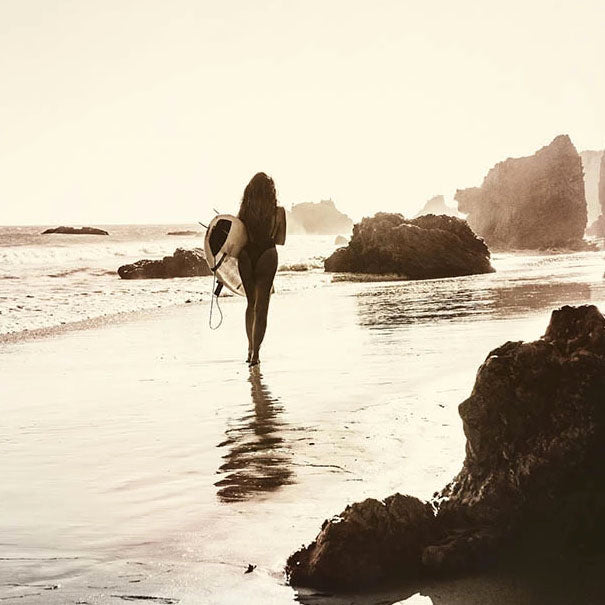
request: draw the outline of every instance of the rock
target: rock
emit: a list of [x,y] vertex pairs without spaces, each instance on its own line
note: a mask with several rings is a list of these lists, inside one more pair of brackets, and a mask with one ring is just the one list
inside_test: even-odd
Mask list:
[[[399,519],[405,517],[392,511],[389,505],[370,500],[348,507],[340,517],[325,522],[316,541],[289,557],[287,569],[291,583],[319,587],[349,587],[372,583],[391,576],[427,572],[438,574],[470,570],[505,557],[518,557],[529,552],[538,559],[555,555],[605,552],[605,318],[595,306],[564,307],[554,311],[544,337],[534,342],[508,342],[490,353],[479,370],[471,396],[458,407],[467,441],[462,471],[431,501],[437,515],[433,517],[428,506],[414,499],[406,500],[401,509],[411,511],[400,526]],[[406,498],[397,494],[391,498]]]
[[560,135],[553,140],[551,144],[541,149],[532,156],[505,160],[492,168],[484,179],[482,186],[457,191],[455,196],[459,211],[466,214],[469,225],[491,247],[501,249],[586,249],[583,237],[587,221],[587,214],[582,165],[581,159],[568,136]]
[[580,155],[584,172],[585,193],[587,204],[587,224],[590,225],[594,223],[602,213],[601,204],[599,200],[599,183],[601,171],[601,163],[604,152],[603,150],[596,151],[592,150],[580,151]]
[[446,205],[445,200],[443,195],[438,195],[428,200],[422,209],[417,213],[416,217],[432,214],[437,215],[458,216],[458,213],[456,209]]
[[326,235],[331,235],[346,232],[350,232],[353,226],[353,221],[345,214],[337,210],[333,201],[331,200],[323,200],[318,203],[302,203],[294,205],[287,215],[288,232],[293,233],[300,233]]
[[596,237],[601,238],[605,238],[605,215],[602,215],[588,227],[586,231],[587,235]]
[[596,220],[589,226],[586,232],[589,235],[602,238],[605,237],[605,152],[602,152],[600,159],[598,190],[599,205],[600,213]]
[[349,240],[345,237],[341,235],[337,235],[335,239],[335,245],[345,245],[347,244]]
[[605,532],[605,474],[601,462],[605,451],[605,319],[595,306],[567,307],[554,311],[545,336],[534,343],[509,342],[491,352],[479,370],[471,396],[459,406],[459,411],[467,440],[465,461],[461,473],[440,493],[437,519],[448,537],[446,551],[440,551],[438,567],[470,567],[476,560],[468,560],[466,538],[456,539],[456,530],[464,536],[489,533],[489,540],[480,543],[479,552],[489,552],[504,541],[536,534],[535,547],[552,548],[552,541],[577,546]]
[[307,271],[310,269],[309,265],[302,263],[294,263],[289,265],[280,265],[278,271],[283,272],[289,271],[292,272],[302,272]]
[[605,152],[601,157],[600,171],[599,182],[599,200],[601,208],[601,216],[605,216]]
[[348,246],[337,250],[324,261],[325,270],[331,272],[350,272],[404,276],[410,279],[424,279],[448,277],[491,272],[495,271],[490,263],[490,253],[484,242],[475,236],[465,221],[454,217],[428,215],[407,221],[401,214],[378,213],[373,218],[365,218],[353,228],[353,234]]
[[202,250],[198,248],[187,250],[181,248],[177,248],[173,256],[167,256],[160,260],[149,260],[145,259],[119,267],[118,272],[119,276],[123,279],[140,279],[163,278],[186,277],[204,276],[211,275],[211,273]]
[[84,234],[89,235],[110,235],[107,231],[101,229],[89,227],[85,227],[77,228],[72,227],[60,226],[61,227],[47,229],[41,234],[51,234],[55,233],[60,234],[72,234],[79,235]]
[[177,231],[167,232],[167,235],[172,236],[195,236],[202,235],[202,232],[197,231],[193,230],[184,230],[180,231]]
[[308,585],[320,588],[357,588],[373,584],[395,574],[399,577],[416,575],[420,569],[422,548],[429,541],[435,527],[435,519],[430,505],[410,496],[395,494],[382,501],[370,499],[348,506],[344,512],[323,524],[320,534],[312,544],[299,550],[288,559],[287,571],[290,582],[295,585]]

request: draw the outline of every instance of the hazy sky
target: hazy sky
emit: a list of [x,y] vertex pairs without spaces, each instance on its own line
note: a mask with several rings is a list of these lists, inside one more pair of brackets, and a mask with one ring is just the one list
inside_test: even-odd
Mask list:
[[274,176],[283,205],[330,197],[355,219],[382,209],[412,214],[431,196],[479,184],[489,167],[508,156],[529,155],[561,133],[568,133],[579,150],[605,148],[605,4],[602,0],[489,2],[485,0],[406,1],[304,0],[139,0],[0,0],[0,224],[143,222],[190,222],[207,219],[213,207],[234,212],[246,182],[260,169]]

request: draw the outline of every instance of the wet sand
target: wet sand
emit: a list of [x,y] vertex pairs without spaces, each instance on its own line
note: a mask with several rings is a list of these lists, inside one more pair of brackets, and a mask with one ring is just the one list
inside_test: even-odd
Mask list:
[[[123,321],[1,345],[3,417],[0,439],[4,473],[0,494],[0,598],[21,603],[116,603],[130,601],[165,603],[398,603],[520,603],[567,602],[575,587],[536,573],[527,579],[505,572],[398,587],[376,593],[340,596],[293,589],[285,584],[283,566],[288,555],[315,536],[323,519],[339,512],[348,503],[368,497],[383,497],[397,491],[427,498],[459,470],[464,454],[464,439],[456,406],[470,393],[477,368],[490,350],[508,340],[535,339],[544,332],[553,305],[576,302],[605,303],[600,255],[589,265],[569,260],[556,283],[531,273],[521,280],[516,273],[411,284],[340,284],[275,295],[260,368],[250,371],[244,362],[243,300],[224,300],[225,321],[217,332],[208,330],[208,306],[198,304],[131,317]],[[590,602],[589,569],[580,602]]]

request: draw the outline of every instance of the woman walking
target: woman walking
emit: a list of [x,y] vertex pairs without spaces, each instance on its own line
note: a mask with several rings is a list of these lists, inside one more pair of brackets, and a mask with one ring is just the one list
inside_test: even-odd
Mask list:
[[278,206],[274,180],[261,171],[255,175],[245,188],[238,216],[246,226],[249,241],[239,254],[239,271],[247,298],[246,319],[246,330],[248,341],[248,354],[247,361],[251,366],[259,363],[259,350],[266,331],[269,302],[278,263],[276,244],[281,245],[285,244],[286,230],[285,209]]

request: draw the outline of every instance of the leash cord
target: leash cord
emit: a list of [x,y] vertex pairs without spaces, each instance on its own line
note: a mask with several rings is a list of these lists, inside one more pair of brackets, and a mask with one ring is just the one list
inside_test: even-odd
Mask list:
[[[216,277],[216,273],[213,273],[213,282],[211,294],[211,305],[209,317],[209,327],[211,330],[215,330],[219,328],[223,321],[223,314],[219,304],[218,296],[215,296],[214,291],[215,293]],[[212,322],[213,311],[214,303],[216,297],[216,306],[220,315],[220,319],[218,324],[213,327]]]

